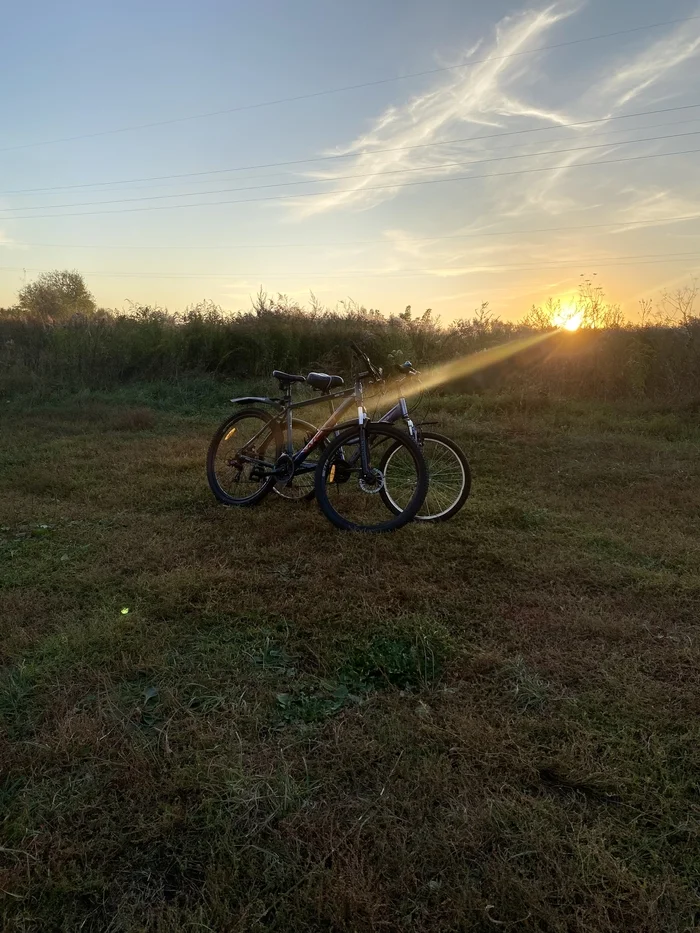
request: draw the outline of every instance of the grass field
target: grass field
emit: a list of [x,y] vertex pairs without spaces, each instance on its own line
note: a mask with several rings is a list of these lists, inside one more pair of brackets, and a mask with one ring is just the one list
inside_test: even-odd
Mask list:
[[491,396],[442,398],[430,416],[467,448],[474,471],[473,495],[458,518],[440,527],[410,526],[390,536],[353,536],[336,531],[311,504],[297,508],[272,497],[254,510],[226,510],[215,503],[204,481],[204,454],[213,429],[228,411],[226,389],[203,383],[184,388],[144,387],[40,403],[22,398],[1,402],[0,521],[0,926],[5,933],[183,931],[537,931],[543,933],[686,931],[700,928],[700,713],[698,631],[700,615],[700,428],[696,416],[640,408]]

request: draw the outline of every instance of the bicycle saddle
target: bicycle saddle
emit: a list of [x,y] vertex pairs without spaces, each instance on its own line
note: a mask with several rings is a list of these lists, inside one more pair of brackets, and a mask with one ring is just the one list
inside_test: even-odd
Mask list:
[[345,385],[342,377],[338,375],[330,375],[323,373],[312,372],[307,375],[306,380],[307,384],[316,389],[323,390],[327,390],[338,387]]
[[276,378],[282,384],[288,384],[298,382],[304,383],[306,380],[303,375],[291,374],[276,370],[275,369],[272,373],[273,378]]

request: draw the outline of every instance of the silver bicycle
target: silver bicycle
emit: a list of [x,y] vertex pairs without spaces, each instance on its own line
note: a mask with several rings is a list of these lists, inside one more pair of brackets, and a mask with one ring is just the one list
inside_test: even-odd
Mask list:
[[[392,425],[402,422],[407,432],[420,448],[428,470],[429,478],[428,490],[422,505],[414,517],[418,521],[446,521],[459,512],[470,495],[472,478],[469,462],[462,448],[448,437],[413,421],[407,396],[413,393],[401,391],[419,378],[419,373],[409,360],[394,368],[399,380],[397,402],[374,423]],[[315,495],[313,478],[302,473],[286,484],[276,484],[274,490],[280,497],[292,501],[313,499]],[[355,343],[350,347],[368,372],[372,374],[374,384],[386,383],[385,375]],[[386,483],[378,493],[386,507],[397,516],[404,510],[401,500],[393,498],[391,484]],[[385,474],[392,475],[393,458],[403,457],[399,444],[384,451],[379,468]],[[327,398],[330,411],[334,411],[334,403],[328,388],[321,392]],[[303,443],[308,439],[303,430],[297,441]],[[309,438],[316,429],[307,423]]]

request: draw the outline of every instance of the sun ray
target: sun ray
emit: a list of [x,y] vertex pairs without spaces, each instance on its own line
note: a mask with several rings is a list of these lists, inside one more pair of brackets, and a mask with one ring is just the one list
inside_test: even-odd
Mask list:
[[432,368],[421,373],[420,383],[409,389],[405,389],[405,395],[415,394],[450,382],[454,380],[464,378],[496,364],[501,363],[517,354],[534,347],[555,335],[559,331],[547,331],[536,335],[511,341],[461,358]]

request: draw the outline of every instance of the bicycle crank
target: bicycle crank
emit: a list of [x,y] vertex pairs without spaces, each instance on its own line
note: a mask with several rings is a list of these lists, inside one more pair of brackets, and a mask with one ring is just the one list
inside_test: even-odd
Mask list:
[[282,453],[276,462],[274,472],[277,484],[281,486],[286,486],[290,483],[294,476],[295,470],[295,465],[292,457],[287,453]]

